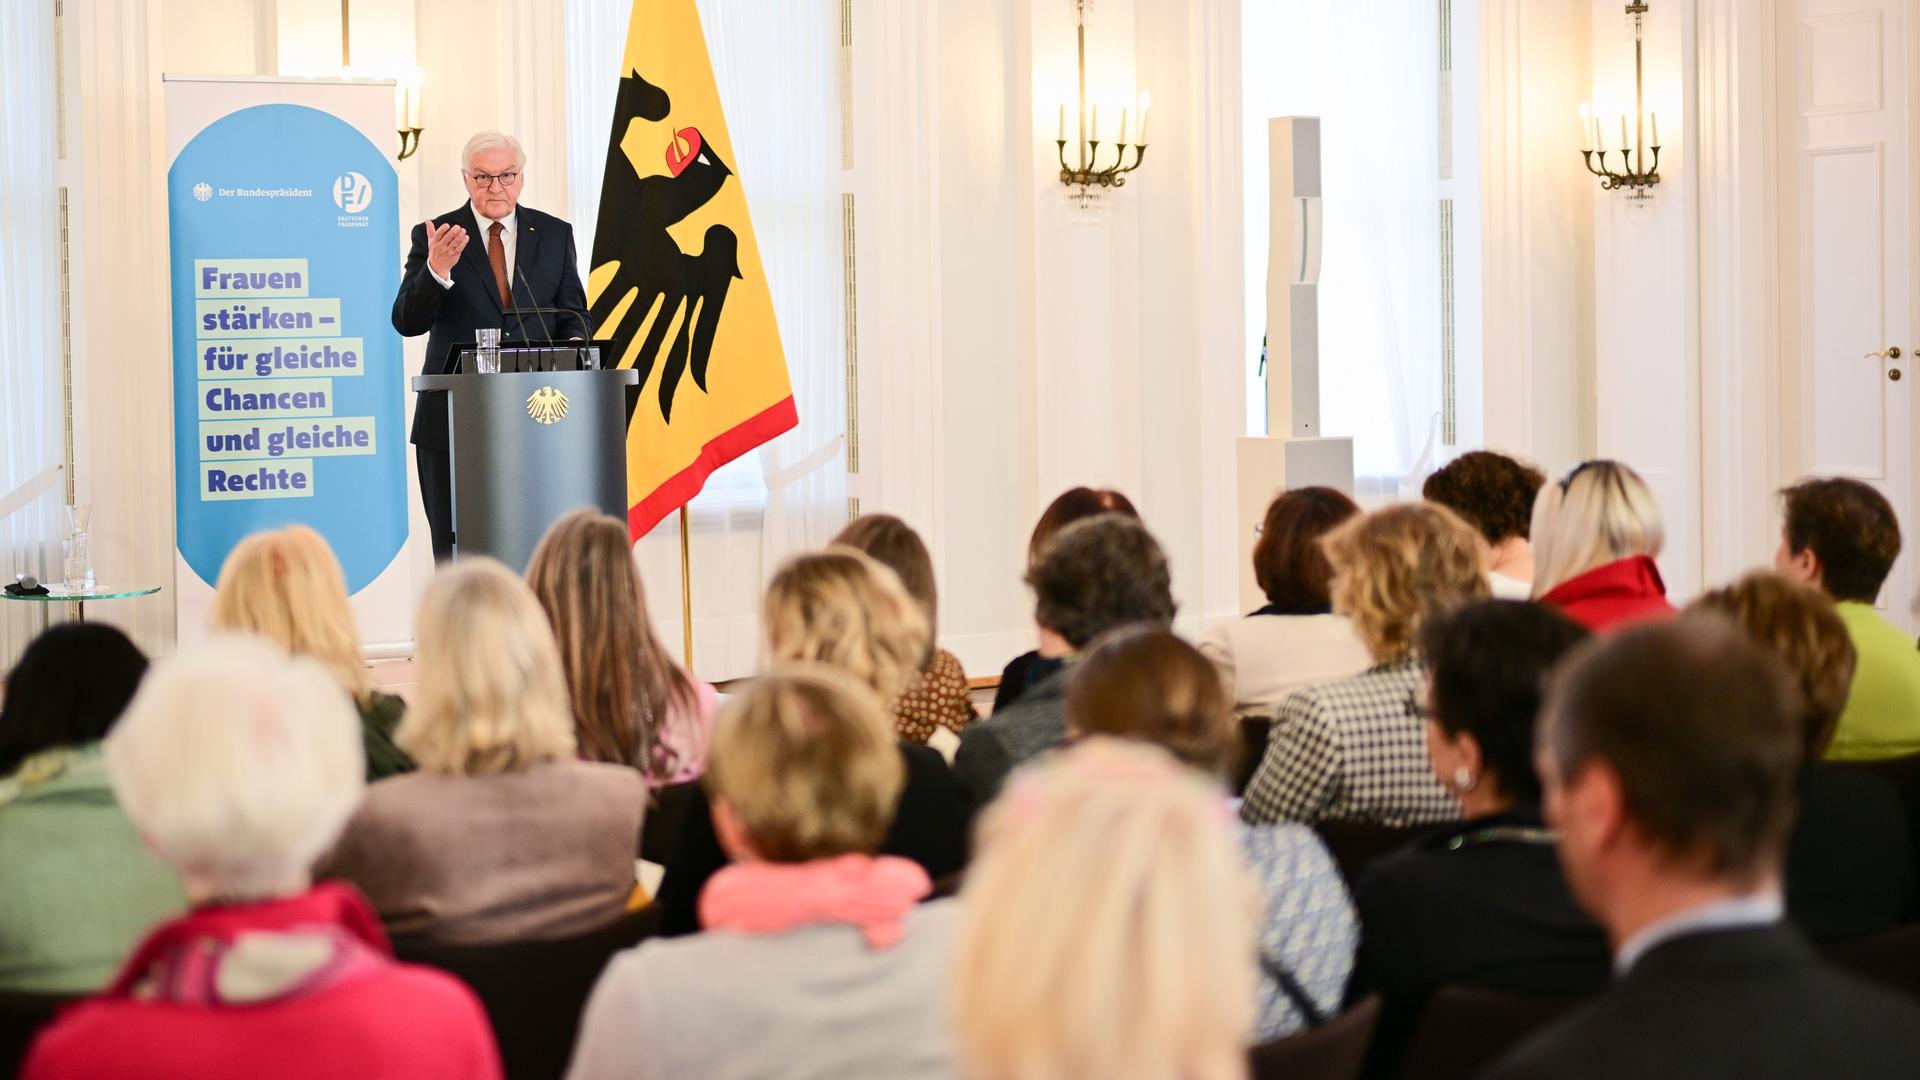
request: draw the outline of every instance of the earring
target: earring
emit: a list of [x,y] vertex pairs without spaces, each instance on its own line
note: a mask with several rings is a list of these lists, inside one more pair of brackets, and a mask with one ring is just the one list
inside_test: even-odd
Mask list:
[[1461,793],[1471,791],[1475,785],[1475,778],[1466,765],[1461,765],[1456,768],[1453,779],[1456,790]]

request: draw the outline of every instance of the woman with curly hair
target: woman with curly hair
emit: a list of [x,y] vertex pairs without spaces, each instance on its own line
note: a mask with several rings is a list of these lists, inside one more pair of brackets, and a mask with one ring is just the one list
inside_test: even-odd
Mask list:
[[1241,816],[1249,822],[1341,820],[1405,827],[1450,822],[1459,816],[1459,806],[1431,772],[1418,702],[1427,678],[1416,644],[1425,623],[1489,595],[1474,531],[1449,510],[1428,502],[1393,506],[1353,520],[1328,535],[1323,544],[1335,574],[1331,589],[1335,611],[1349,614],[1374,663],[1362,674],[1297,690],[1281,704],[1264,757],[1247,790]]
[[1480,450],[1463,454],[1427,478],[1421,491],[1425,499],[1451,509],[1479,532],[1485,544],[1481,557],[1495,598],[1526,600],[1530,596],[1535,562],[1530,541],[1532,507],[1546,476],[1538,468],[1497,452]]

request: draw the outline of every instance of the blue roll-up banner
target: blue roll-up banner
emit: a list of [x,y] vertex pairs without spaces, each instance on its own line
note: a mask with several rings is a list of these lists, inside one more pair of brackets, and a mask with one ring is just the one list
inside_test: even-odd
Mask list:
[[399,191],[394,165],[359,128],[331,112],[303,104],[267,103],[227,111],[184,140],[168,172],[171,249],[176,537],[180,561],[210,587],[232,547],[252,532],[300,522],[320,532],[340,559],[349,593],[360,593],[396,563],[408,536],[402,349],[388,317],[398,284]]

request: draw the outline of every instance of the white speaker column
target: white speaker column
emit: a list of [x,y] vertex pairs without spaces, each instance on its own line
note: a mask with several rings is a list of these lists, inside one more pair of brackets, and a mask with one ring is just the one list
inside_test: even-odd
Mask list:
[[1282,490],[1315,485],[1333,487],[1351,495],[1355,486],[1351,437],[1326,437],[1321,430],[1319,388],[1318,284],[1321,250],[1321,185],[1320,120],[1316,117],[1283,117],[1269,119],[1270,222],[1266,320],[1266,371],[1268,436],[1237,439],[1237,499],[1241,541],[1240,594],[1242,610],[1251,611],[1267,603],[1252,574],[1251,551],[1269,502]]

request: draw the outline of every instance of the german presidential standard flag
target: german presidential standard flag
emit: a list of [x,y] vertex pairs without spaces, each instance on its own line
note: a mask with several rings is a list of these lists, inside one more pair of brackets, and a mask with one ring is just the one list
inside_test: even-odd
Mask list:
[[797,425],[797,415],[770,294],[694,0],[634,0],[610,138],[587,292],[594,335],[613,364],[640,372],[640,397],[628,426],[629,531],[636,539],[697,494],[712,471]]

